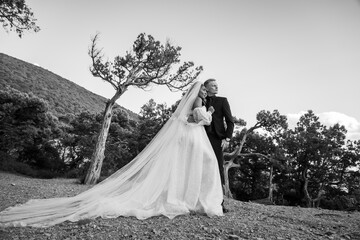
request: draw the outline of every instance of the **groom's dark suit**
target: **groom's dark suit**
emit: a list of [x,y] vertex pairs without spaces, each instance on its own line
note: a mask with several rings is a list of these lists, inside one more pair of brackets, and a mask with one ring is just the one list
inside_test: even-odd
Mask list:
[[[229,104],[226,98],[222,97],[212,96],[213,97],[208,96],[206,103],[207,110],[210,106],[214,107],[215,111],[212,115],[212,121],[210,126],[204,126],[215,153],[218,162],[222,184],[224,184],[224,177],[223,158],[223,154],[221,144],[223,139],[230,138],[232,137],[234,126],[234,121],[231,112]],[[224,121],[225,119],[226,127]]]

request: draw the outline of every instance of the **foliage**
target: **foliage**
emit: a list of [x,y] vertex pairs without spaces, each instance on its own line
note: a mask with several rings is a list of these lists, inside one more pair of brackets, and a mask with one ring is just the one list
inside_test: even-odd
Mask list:
[[9,88],[5,91],[0,91],[0,151],[7,155],[14,161],[23,163],[38,169],[46,169],[54,173],[63,171],[63,165],[51,141],[60,133],[57,127],[56,119],[47,112],[47,105],[45,101],[31,94],[22,93],[14,89]]
[[[82,112],[77,115],[70,121],[65,134],[61,137],[59,146],[62,158],[67,167],[67,177],[78,177],[84,180],[87,168],[88,168],[93,149],[95,148],[96,140],[101,123],[103,114],[92,114],[88,112]],[[129,162],[136,156],[138,147],[136,142],[137,124],[135,121],[130,118],[126,111],[119,109],[114,112],[112,123],[110,127],[109,134],[106,144],[105,160],[101,175],[103,177],[108,176]]]
[[139,125],[138,127],[139,131],[139,135],[137,139],[139,147],[139,152],[149,143],[162,127],[170,117],[172,112],[173,112],[173,108],[168,108],[166,104],[157,104],[152,98],[147,103],[143,105],[140,112]]
[[120,110],[114,112],[106,144],[105,157],[104,165],[102,169],[102,175],[108,176],[125,165],[133,159],[137,155],[138,151],[138,145],[136,137],[136,133],[138,125],[134,120],[130,119],[126,111]]
[[[328,127],[320,123],[318,117],[310,110],[299,119],[296,129],[287,129],[286,119],[282,119],[276,111],[271,114],[262,110],[257,116],[258,121],[252,129],[261,126],[266,128],[266,132],[254,133],[244,130],[233,138],[230,150],[236,152],[236,148],[244,142],[241,154],[237,155],[236,161],[240,164],[240,168],[232,170],[230,176],[231,188],[237,198],[243,200],[251,200],[265,198],[267,189],[270,185],[264,180],[269,177],[269,166],[275,166],[273,182],[275,189],[275,202],[279,204],[288,204],[292,203],[310,207],[319,206],[336,209],[343,209],[351,203],[356,207],[360,202],[356,197],[360,191],[359,176],[358,172],[360,161],[360,141],[345,140],[346,128],[338,124]],[[257,156],[270,156],[277,161],[270,162],[265,159]],[[264,119],[271,120],[264,122]]]
[[[230,188],[229,170],[232,168],[238,167],[240,166],[239,161],[243,157],[258,157],[263,158],[270,163],[269,185],[268,201],[272,202],[273,194],[273,189],[274,185],[272,183],[273,175],[273,171],[275,166],[280,167],[279,159],[283,158],[279,147],[274,148],[273,152],[266,154],[259,152],[255,151],[243,152],[243,149],[247,141],[249,136],[255,132],[255,130],[261,129],[266,131],[265,135],[269,138],[268,142],[274,145],[279,146],[282,133],[287,130],[287,120],[286,116],[282,115],[275,109],[272,113],[264,110],[257,114],[257,121],[254,126],[250,127],[249,129],[243,128],[240,133],[236,134],[237,139],[230,144],[230,152],[224,153],[224,175],[225,177],[224,194],[229,197],[233,198]],[[245,126],[246,124],[245,120],[235,118],[236,123],[241,126]]]
[[303,190],[308,204],[309,205],[312,198],[316,198],[320,191],[323,191],[326,186],[339,180],[338,169],[343,163],[340,157],[343,149],[346,131],[344,127],[337,124],[329,128],[323,125],[319,122],[318,117],[311,111],[309,111],[301,117],[295,129],[290,131],[290,134],[285,144],[287,148],[287,154],[293,159],[290,163],[292,171],[290,176],[297,181],[304,181],[305,185]]
[[95,141],[101,119],[100,120],[99,115],[92,114],[88,112],[81,112],[73,117],[70,121],[65,134],[61,137],[60,141],[61,153],[64,162],[66,163],[68,170],[78,169],[82,169],[87,160],[90,159],[92,150],[95,145]]
[[[250,200],[263,199],[268,196],[269,184],[269,170],[271,166],[275,164],[275,163],[266,158],[251,153],[260,153],[265,156],[274,155],[278,151],[278,147],[270,137],[253,132],[248,135],[246,143],[243,149],[243,154],[238,157],[237,161],[241,163],[241,167],[235,170],[230,175],[231,188],[234,193],[236,198],[240,200]],[[232,141],[239,142],[242,137],[242,134],[237,134]],[[276,165],[276,171],[279,172],[282,170],[281,165]]]
[[202,71],[202,67],[194,67],[194,62],[185,62],[179,66],[177,70],[173,71],[174,66],[180,63],[181,48],[173,45],[168,41],[163,45],[152,36],[141,33],[134,42],[132,50],[127,52],[124,57],[116,56],[113,62],[104,61],[102,51],[97,48],[98,34],[93,37],[89,54],[92,60],[92,65],[90,70],[94,77],[98,77],[112,85],[117,92],[125,92],[129,86],[134,86],[143,89],[147,89],[153,84],[166,86],[171,90],[181,90],[186,87],[194,81]]
[[37,33],[40,29],[36,24],[36,20],[33,13],[29,7],[25,4],[25,0],[0,0],[0,22],[3,26],[6,31],[11,30],[9,31],[15,30],[19,37],[21,38],[25,30],[32,30]]

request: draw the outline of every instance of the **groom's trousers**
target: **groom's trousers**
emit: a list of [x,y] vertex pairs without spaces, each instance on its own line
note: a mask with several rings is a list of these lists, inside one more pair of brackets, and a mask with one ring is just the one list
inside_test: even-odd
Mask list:
[[216,156],[218,163],[220,174],[222,186],[223,185],[225,184],[224,171],[224,164],[222,147],[221,146],[222,140],[215,136],[210,133],[207,132],[207,134],[211,144]]

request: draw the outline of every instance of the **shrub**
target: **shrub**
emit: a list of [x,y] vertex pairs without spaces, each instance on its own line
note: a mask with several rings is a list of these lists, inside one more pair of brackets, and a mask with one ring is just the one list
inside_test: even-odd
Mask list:
[[334,210],[354,210],[359,209],[359,204],[360,204],[357,200],[355,196],[350,195],[346,196],[344,195],[340,195],[342,196],[336,196],[332,198],[322,199],[320,203],[320,205],[322,208]]

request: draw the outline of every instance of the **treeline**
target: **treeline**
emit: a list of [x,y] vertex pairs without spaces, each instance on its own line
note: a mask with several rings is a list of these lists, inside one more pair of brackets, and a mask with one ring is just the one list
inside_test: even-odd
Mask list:
[[[102,119],[102,114],[96,114],[88,112],[81,112],[75,115],[71,114],[56,117],[49,110],[47,102],[31,93],[24,93],[10,87],[0,91],[0,170],[15,172],[34,177],[42,178],[65,177],[74,177],[83,178],[87,169],[92,152],[95,146]],[[128,112],[120,108],[115,108],[106,145],[106,156],[102,170],[102,176],[106,177],[132,160],[147,144],[154,136],[166,120],[151,113],[159,110],[161,106],[165,109],[166,105],[156,105],[153,100],[143,106],[142,117],[136,121],[129,117]],[[163,110],[165,114],[168,110]]]
[[[275,110],[273,113],[262,111],[258,113],[256,125],[249,129],[244,129],[236,134],[232,142],[230,151],[236,150],[243,140],[246,133],[246,140],[243,144],[241,153],[237,155],[233,163],[234,167],[229,170],[230,188],[235,198],[241,200],[261,201],[272,204],[281,204],[297,206],[316,207],[344,210],[360,210],[360,140],[356,141],[346,140],[346,128],[338,124],[328,127],[320,123],[319,118],[310,110],[301,117],[294,129],[289,129],[286,117]],[[250,131],[257,128],[262,131]]]
[[[268,203],[314,207],[318,206],[331,209],[358,209],[360,201],[360,141],[346,140],[346,129],[338,124],[330,127],[323,126],[314,113],[309,111],[301,117],[295,129],[288,129],[286,124],[276,124],[282,121],[286,123],[287,117],[262,111],[257,116],[258,121],[257,126],[264,126],[261,132],[251,131],[244,129],[236,133],[227,151],[231,152],[243,143],[242,152],[233,160],[238,165],[229,170],[230,188],[234,198],[243,201],[257,201],[266,199]],[[96,142],[103,115],[80,111],[77,115],[69,114],[55,117],[49,110],[47,102],[32,94],[23,93],[10,87],[0,92],[0,170],[15,172],[39,178],[66,177],[84,178]],[[170,107],[150,101],[142,107],[139,118],[135,120],[129,116],[127,112],[120,108],[115,108],[106,145],[105,156],[101,174],[102,178],[108,176],[132,160],[151,140],[169,118],[176,107],[177,103]],[[246,133],[246,141],[242,143]],[[245,122],[238,120],[240,124]]]

